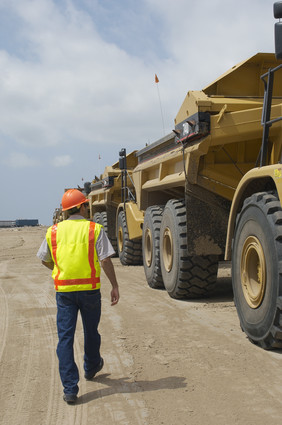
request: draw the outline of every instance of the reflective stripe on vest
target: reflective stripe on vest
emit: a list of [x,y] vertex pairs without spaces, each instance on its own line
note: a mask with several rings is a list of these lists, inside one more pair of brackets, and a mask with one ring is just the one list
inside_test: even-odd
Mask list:
[[[52,256],[55,266],[52,274],[54,281],[56,291],[63,292],[90,290],[100,289],[100,267],[95,248],[95,244],[101,229],[101,225],[85,220],[67,220],[68,224],[64,226],[64,222],[56,224],[47,230],[46,239],[52,253]],[[74,260],[78,258],[82,263],[77,265]],[[79,241],[77,241],[75,235],[79,232]],[[87,238],[87,247],[85,247],[85,243],[83,238]],[[88,251],[88,258],[85,258],[86,248]],[[58,256],[58,246],[60,248],[59,259]],[[70,251],[74,253],[73,258],[70,254]],[[74,233],[74,237],[72,239],[72,230]],[[79,222],[85,224],[79,225]],[[67,231],[67,238],[65,238],[66,234]]]

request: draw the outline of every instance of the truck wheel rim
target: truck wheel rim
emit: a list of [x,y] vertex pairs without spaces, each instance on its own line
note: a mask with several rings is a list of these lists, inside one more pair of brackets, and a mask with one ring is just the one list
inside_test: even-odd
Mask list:
[[170,230],[167,226],[164,231],[163,238],[163,261],[166,272],[170,272],[172,268],[173,262],[173,252],[172,235]]
[[119,227],[118,232],[118,244],[119,252],[122,252],[123,250],[123,232],[122,227]]
[[148,268],[149,267],[150,267],[152,263],[152,250],[153,252],[152,245],[152,236],[151,231],[148,227],[145,232],[145,242],[144,246],[145,262]]
[[264,297],[266,285],[266,268],[265,259],[262,246],[257,238],[253,236],[249,236],[246,240],[243,247],[241,261],[241,281],[243,293],[247,303],[250,307],[254,309],[260,306]]

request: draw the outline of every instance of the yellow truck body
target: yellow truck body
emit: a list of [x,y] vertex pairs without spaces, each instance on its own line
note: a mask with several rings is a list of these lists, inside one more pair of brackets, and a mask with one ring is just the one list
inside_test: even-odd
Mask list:
[[275,121],[267,127],[268,137],[263,137],[266,126],[261,123],[267,107],[264,95],[270,70],[280,66],[273,53],[259,53],[235,66],[201,91],[188,91],[175,119],[175,128],[170,134],[135,153],[138,163],[131,171],[135,198],[117,207],[116,232],[119,243],[119,255],[124,257],[127,249],[123,242],[123,236],[126,231],[129,240],[142,243],[142,255],[145,274],[149,285],[154,288],[165,287],[170,296],[177,298],[190,298],[201,297],[212,293],[216,285],[219,261],[232,260],[232,279],[236,306],[242,327],[252,341],[266,348],[282,347],[282,250],[279,245],[282,240],[282,168],[281,164],[282,127],[282,72],[276,73],[271,96],[271,116],[267,118]]
[[251,341],[266,349],[282,348],[282,109],[282,44],[282,2],[275,2],[274,7],[274,17],[280,21],[275,23],[275,55],[270,53],[259,53],[233,67],[202,90],[188,92],[176,116],[172,132],[154,143],[128,155],[124,148],[120,152],[119,162],[106,168],[102,180],[93,187],[89,195],[90,205],[90,218],[103,223],[111,240],[116,247],[121,263],[126,265],[143,263],[145,275],[149,286],[153,288],[164,288],[172,298],[198,298],[211,294],[216,286],[219,261],[231,261],[234,300],[242,329]]

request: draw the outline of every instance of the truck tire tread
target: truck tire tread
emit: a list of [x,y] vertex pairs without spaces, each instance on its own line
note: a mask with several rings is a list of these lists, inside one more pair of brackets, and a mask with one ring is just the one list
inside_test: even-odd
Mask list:
[[[148,285],[154,289],[160,289],[164,287],[161,270],[160,261],[160,230],[164,206],[155,205],[148,208],[145,213],[143,228],[142,245],[144,270]],[[150,265],[147,264],[146,259],[146,245],[146,230],[149,229],[151,234],[151,256],[152,256]]]
[[[247,335],[251,342],[265,349],[282,348],[282,295],[282,273],[282,209],[276,192],[259,192],[252,195],[245,200],[241,211],[237,216],[234,237],[232,244],[232,262],[234,266],[232,269],[232,281],[233,285],[234,299],[241,326],[243,330]],[[238,246],[236,230],[239,234],[242,229],[240,226],[242,220],[244,223],[244,216],[250,207],[254,211],[258,210],[263,212],[265,218],[270,226],[271,232],[273,236],[273,242],[270,249],[271,258],[277,258],[277,274],[275,278],[277,287],[275,290],[277,294],[276,300],[273,304],[273,309],[266,305],[267,311],[264,318],[258,321],[258,325],[263,329],[263,335],[254,334],[253,327],[248,324],[248,317],[243,314],[247,307],[242,307],[244,299],[239,290],[239,282],[237,282],[237,276],[236,269],[238,265],[238,259],[236,258]],[[270,326],[266,325],[268,321],[272,322]],[[255,221],[255,213],[253,213],[254,219]],[[257,307],[256,311],[260,311]]]
[[121,225],[123,234],[123,248],[121,252],[118,247],[118,252],[121,264],[126,265],[142,265],[142,239],[132,240],[129,239],[128,231],[126,221],[126,217],[124,211],[121,211],[118,216],[118,229]]
[[[185,202],[182,200],[171,200],[166,204],[174,216],[176,232],[178,232],[177,238],[178,240],[176,245],[180,247],[179,266],[179,270],[175,285],[172,291],[167,291],[171,297],[179,299],[186,298],[197,298],[208,295],[213,292],[216,285],[218,265],[218,255],[196,256],[188,256],[187,247],[186,213]],[[165,281],[164,275],[163,280]]]

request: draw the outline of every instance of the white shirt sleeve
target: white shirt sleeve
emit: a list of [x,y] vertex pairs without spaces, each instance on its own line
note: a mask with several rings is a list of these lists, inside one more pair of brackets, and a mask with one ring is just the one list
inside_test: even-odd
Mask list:
[[96,242],[96,250],[98,258],[100,261],[115,254],[115,252],[103,228],[102,227],[100,233]]
[[47,242],[46,238],[45,238],[42,243],[37,253],[37,257],[41,260],[47,262],[53,262],[50,250],[48,245]]

